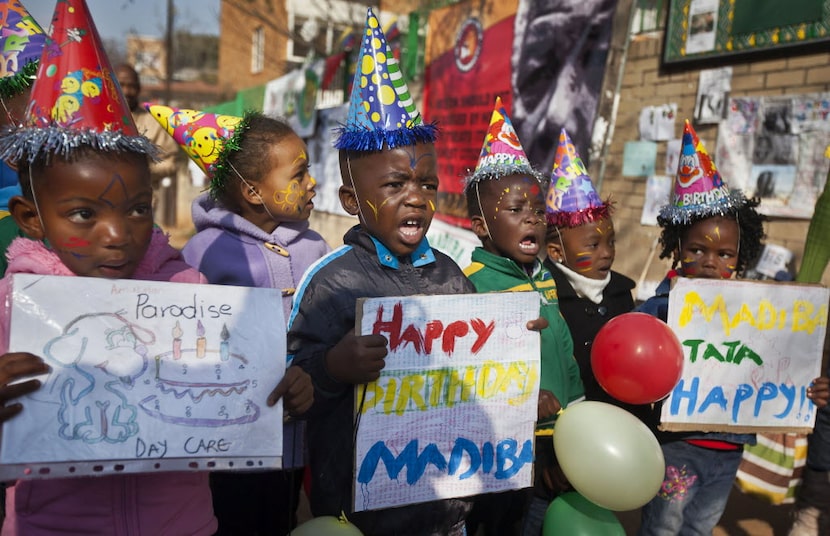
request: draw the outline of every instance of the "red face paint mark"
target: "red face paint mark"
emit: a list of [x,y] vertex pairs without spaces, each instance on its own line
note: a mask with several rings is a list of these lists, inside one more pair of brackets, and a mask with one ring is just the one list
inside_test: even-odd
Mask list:
[[91,245],[90,241],[83,239],[79,237],[72,236],[58,246],[68,248],[73,248],[86,247]]

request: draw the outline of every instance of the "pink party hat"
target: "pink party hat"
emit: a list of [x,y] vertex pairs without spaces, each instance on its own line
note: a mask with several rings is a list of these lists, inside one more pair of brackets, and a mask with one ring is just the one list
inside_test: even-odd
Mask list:
[[144,107],[167,131],[193,160],[206,174],[210,182],[210,193],[215,199],[223,192],[229,171],[227,159],[231,152],[239,149],[239,140],[243,133],[247,131],[251,114],[247,114],[243,117],[210,113],[189,109],[184,109],[149,103],[145,103]]
[[398,63],[387,42],[378,19],[369,7],[364,31],[361,37],[360,52],[350,97],[349,111],[345,125],[339,128],[335,148],[356,151],[379,151],[386,146],[390,148],[411,145],[422,142],[434,142],[438,133],[435,125],[423,123],[412,99]]
[[519,140],[515,130],[500,98],[497,97],[489,125],[476,167],[467,180],[467,187],[479,181],[495,179],[512,175],[529,175],[541,181],[542,175],[532,168]]
[[610,207],[608,203],[602,201],[595,189],[584,164],[566,130],[562,127],[556,153],[549,187],[546,199],[546,213],[548,224],[560,227],[574,227],[590,222],[600,220],[608,216]]
[[695,220],[728,213],[745,205],[748,199],[739,191],[731,191],[723,180],[714,163],[690,123],[686,119],[681,145],[681,149],[673,192],[669,204],[662,207],[658,215],[659,225],[672,224],[688,224]]
[[0,0],[0,55],[2,62],[0,69],[0,98],[9,98],[20,94],[33,83],[42,51],[46,41],[46,35],[22,4],[17,0]]
[[153,144],[138,132],[103,47],[98,33],[84,0],[60,0],[56,6],[48,38],[41,56],[36,80],[32,88],[31,98],[21,126],[0,139],[0,158],[16,161],[24,157],[30,162],[46,154],[59,154],[65,157],[78,147],[89,147],[99,151],[127,152],[155,155],[157,150]]

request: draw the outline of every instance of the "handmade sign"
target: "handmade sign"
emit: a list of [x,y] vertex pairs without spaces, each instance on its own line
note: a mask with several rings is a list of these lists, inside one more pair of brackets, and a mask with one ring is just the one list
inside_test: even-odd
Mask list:
[[386,297],[363,300],[358,303],[358,326],[361,334],[381,334],[388,338],[386,365],[377,381],[356,388],[356,432],[355,512],[441,499],[514,489],[531,486],[534,439],[540,371],[540,336],[526,329],[526,323],[539,317],[540,297],[536,292],[518,292],[443,296]]
[[285,334],[280,291],[255,288],[20,274],[14,276],[11,306],[10,351],[25,351],[42,357],[51,369],[38,391],[20,399],[25,411],[3,425],[0,447],[0,479],[65,477],[95,474],[181,470],[259,469],[281,467],[283,406],[267,407],[266,398],[285,373]]
[[828,289],[821,286],[743,281],[679,278],[670,292],[668,322],[684,346],[685,360],[682,378],[663,404],[660,428],[670,430],[740,431],[811,431],[815,420],[816,407],[806,396],[806,389],[819,374],[828,313]]

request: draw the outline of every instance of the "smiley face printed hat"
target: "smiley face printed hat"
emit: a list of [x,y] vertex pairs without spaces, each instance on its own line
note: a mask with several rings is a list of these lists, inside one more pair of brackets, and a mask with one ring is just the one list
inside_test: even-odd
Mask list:
[[336,130],[335,148],[344,150],[372,152],[381,150],[385,147],[392,148],[412,145],[423,142],[434,142],[437,136],[437,127],[432,124],[425,124],[416,109],[397,61],[388,45],[378,19],[369,7],[364,31],[361,36],[359,56],[351,93],[346,123]]
[[144,107],[166,130],[190,157],[204,172],[209,180],[209,190],[214,200],[224,192],[228,175],[230,171],[227,159],[232,152],[238,150],[240,138],[249,129],[249,121],[253,113],[246,113],[244,117],[210,113],[189,109],[177,108],[145,102]]
[[742,192],[730,189],[723,180],[714,163],[690,123],[686,119],[681,145],[681,149],[674,187],[669,203],[660,209],[657,219],[660,226],[688,224],[703,218],[731,213],[747,204],[747,199]]
[[541,183],[545,178],[532,167],[525,153],[510,119],[499,96],[497,97],[483,145],[475,168],[472,173],[468,175],[465,189],[469,189],[474,184],[480,181],[497,179],[511,175],[525,175],[533,177]]
[[609,216],[611,203],[602,201],[595,189],[585,166],[566,130],[562,128],[560,135],[546,200],[546,216],[548,224],[558,227],[576,227],[586,223],[600,220]]
[[30,162],[50,154],[68,157],[76,148],[87,147],[99,151],[128,152],[155,156],[158,150],[146,137],[139,135],[104,50],[98,33],[84,0],[62,0],[57,2],[50,29],[41,57],[30,100],[21,125],[0,138],[0,159],[18,161],[24,158]]
[[32,86],[46,40],[46,34],[24,7],[18,0],[0,0],[0,58],[3,62],[0,66],[0,98],[10,98],[20,94],[26,89]]

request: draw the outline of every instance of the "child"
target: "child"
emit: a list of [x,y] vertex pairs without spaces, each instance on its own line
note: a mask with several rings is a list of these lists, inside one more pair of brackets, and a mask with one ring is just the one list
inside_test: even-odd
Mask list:
[[[504,291],[538,291],[542,298],[542,315],[551,324],[542,333],[541,375],[536,450],[536,493],[530,505],[522,533],[536,535],[541,532],[541,522],[549,502],[552,482],[544,479],[551,479],[555,465],[551,435],[556,413],[584,396],[578,365],[573,357],[573,344],[567,325],[559,312],[555,282],[538,258],[545,239],[545,194],[547,181],[531,167],[499,98],[495,107],[477,166],[467,181],[465,191],[472,229],[483,244],[474,250],[471,265],[464,270],[479,292]],[[489,517],[501,508],[492,502],[494,497],[482,499]]]
[[[210,191],[196,198],[192,205],[193,219],[197,232],[184,247],[183,255],[187,263],[203,272],[210,283],[282,289],[285,320],[290,313],[293,294],[301,276],[312,263],[330,250],[320,234],[309,229],[308,219],[312,210],[315,182],[310,174],[305,144],[286,123],[257,113],[248,114],[243,118],[147,105],[149,112],[163,125],[175,125],[171,134],[208,176]],[[287,533],[296,526],[296,511],[302,479],[302,429],[289,422],[284,429],[284,468],[300,467],[282,471],[215,473],[211,475],[213,503],[221,534],[260,534],[279,535]],[[210,156],[188,149],[188,142],[199,129],[211,129],[216,132],[217,148]],[[314,393],[310,378],[301,368],[294,366],[288,369],[296,378],[292,388],[306,397],[300,414],[310,407]]]
[[[661,258],[673,257],[673,269],[658,287],[655,295],[638,309],[666,321],[670,284],[673,277],[728,279],[741,272],[761,251],[763,235],[763,218],[755,209],[759,203],[758,199],[748,199],[738,191],[730,191],[688,121],[685,125],[675,187],[671,202],[660,210],[657,221],[663,229],[660,239],[662,245]],[[681,433],[657,432],[665,458],[666,476],[660,491],[642,510],[641,535],[688,534],[711,534],[725,508],[743,454],[743,445],[755,443],[755,434],[719,433]],[[808,396],[820,406],[826,403],[826,390],[808,389]],[[659,417],[660,404],[656,404],[655,411]],[[702,201],[693,204],[693,196]]]
[[551,274],[556,284],[560,310],[567,323],[574,342],[574,355],[578,363],[586,399],[610,403],[626,409],[645,421],[652,412],[650,406],[637,406],[624,403],[610,396],[598,383],[591,368],[591,345],[598,332],[611,318],[634,310],[634,303],[631,292],[635,285],[633,280],[611,269],[615,256],[615,230],[611,215],[613,207],[609,201],[602,201],[596,191],[582,161],[566,131],[561,129],[546,204],[548,229],[546,238],[547,254],[544,264]]
[[[4,21],[0,32],[0,56],[5,67],[0,74],[0,103],[3,107],[3,112],[0,116],[0,128],[18,124],[23,117],[24,109],[28,101],[46,37],[43,31],[18,0],[1,0],[0,5],[0,21]],[[0,162],[0,277],[5,272],[6,264],[5,251],[13,239],[23,235],[13,218],[9,217],[8,202],[11,197],[21,194],[17,171],[4,162]]]
[[[13,160],[20,166],[24,195],[10,200],[12,216],[31,239],[17,238],[9,249],[9,272],[199,283],[206,281],[202,275],[188,266],[168,243],[167,237],[152,224],[149,158],[156,149],[136,131],[83,0],[65,0],[57,5],[52,25],[53,31],[44,53],[24,125],[0,138],[0,158]],[[63,532],[109,535],[118,533],[211,535],[218,527],[212,511],[207,473],[175,472],[21,481],[8,490],[4,534],[53,534]],[[10,382],[49,370],[36,355],[8,352],[8,310],[0,312],[0,378],[0,400],[7,401],[39,387],[37,380],[8,387]],[[81,93],[68,95],[54,80],[64,80],[73,73],[83,73]],[[10,297],[11,279],[0,280],[0,296],[5,304]],[[269,397],[269,405],[288,387],[282,383]],[[8,419],[22,409],[18,403],[1,417]],[[62,53],[46,53],[52,47]]]
[[387,45],[377,19],[370,8],[347,119],[334,146],[339,149],[343,184],[340,189],[341,204],[348,213],[359,216],[359,223],[345,234],[344,245],[327,255],[310,268],[299,285],[289,323],[288,348],[297,363],[311,374],[315,389],[315,402],[308,419],[308,437],[312,475],[310,504],[314,516],[345,514],[366,535],[462,535],[470,502],[463,499],[450,499],[350,514],[353,502],[355,386],[378,379],[386,353],[386,338],[380,335],[355,335],[355,314],[357,298],[401,295],[470,293],[475,290],[450,258],[430,248],[425,236],[435,211],[438,182],[434,144],[435,126],[421,123],[392,55],[386,54]]

